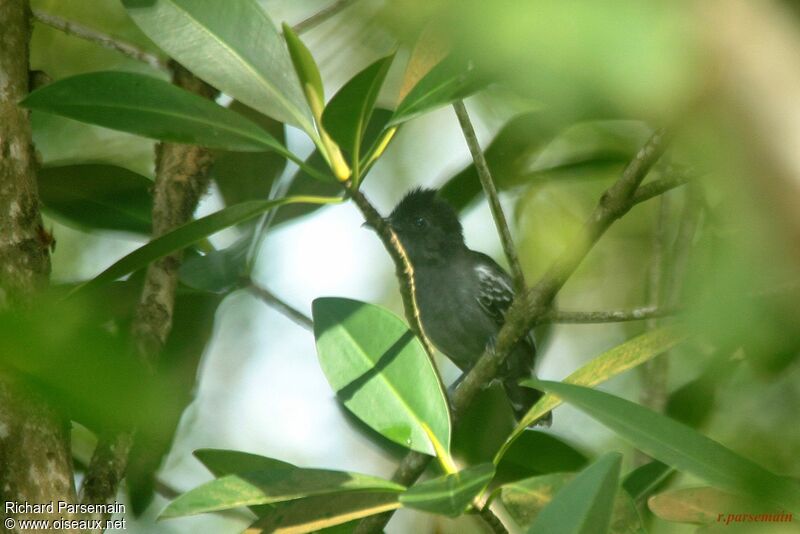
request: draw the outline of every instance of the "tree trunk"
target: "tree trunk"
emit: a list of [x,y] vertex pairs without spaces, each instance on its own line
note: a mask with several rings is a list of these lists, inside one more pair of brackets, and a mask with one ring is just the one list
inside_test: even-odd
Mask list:
[[[28,113],[17,105],[28,93],[28,63],[31,28],[30,9],[28,0],[0,0],[0,129],[0,310],[29,305],[33,294],[47,284],[50,271],[49,242],[42,226],[36,180],[36,165]],[[75,492],[69,444],[68,422],[62,419],[38,392],[10,370],[0,368],[0,501],[15,503],[46,504],[59,501],[75,502]],[[5,520],[32,516],[24,513],[6,512],[5,504],[0,515]],[[53,514],[36,514],[35,519],[54,519],[64,515],[57,512],[57,505]],[[4,525],[4,531],[16,532],[10,522]]]

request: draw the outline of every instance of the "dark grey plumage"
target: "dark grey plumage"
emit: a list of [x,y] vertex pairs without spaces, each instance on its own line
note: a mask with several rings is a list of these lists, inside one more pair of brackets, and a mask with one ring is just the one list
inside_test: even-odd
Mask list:
[[[439,198],[435,189],[414,189],[405,196],[387,219],[406,250],[414,271],[417,303],[423,328],[436,347],[446,355],[463,371],[469,370],[495,338],[504,322],[505,314],[513,299],[512,283],[507,273],[489,256],[469,249],[464,242],[462,227],[455,211],[447,202]],[[532,376],[535,356],[534,338],[529,335],[517,344],[507,359],[501,372],[501,380],[517,417],[521,417],[541,396],[540,392],[518,385],[518,380]]]

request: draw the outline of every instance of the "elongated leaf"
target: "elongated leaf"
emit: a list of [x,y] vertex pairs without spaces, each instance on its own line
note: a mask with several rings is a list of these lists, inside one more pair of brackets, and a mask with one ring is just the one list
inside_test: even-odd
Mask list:
[[513,444],[497,466],[498,478],[502,477],[506,480],[514,480],[540,474],[577,471],[585,467],[589,461],[586,455],[561,439],[549,433],[530,429],[522,433]]
[[537,516],[534,522],[527,532],[531,534],[546,532],[550,534],[603,534],[608,532],[621,462],[621,455],[617,453],[609,453],[600,458],[569,482],[556,494],[552,500]]
[[152,186],[152,181],[143,176],[123,168],[105,164],[78,164],[43,168],[37,173],[40,196],[47,210],[66,223],[85,229],[118,230],[150,235],[152,229],[150,214],[152,201],[149,190]]
[[538,381],[537,386],[564,399],[607,426],[636,447],[664,463],[703,479],[721,488],[744,492],[772,500],[793,511],[800,510],[800,484],[772,473],[751,461],[737,454],[721,444],[672,419],[624,399],[605,393],[587,388],[558,382]]
[[276,468],[266,470],[226,475],[193,489],[173,500],[161,514],[160,518],[170,518],[247,506],[285,502],[320,495],[330,495],[345,492],[374,490],[402,492],[404,487],[386,480],[366,475],[318,469],[306,469],[290,467]]
[[493,497],[499,493],[504,506],[509,513],[522,528],[528,528],[540,512],[567,483],[575,477],[573,472],[564,472],[536,476],[505,484],[493,492]]
[[123,0],[124,4],[132,18],[145,34],[175,59],[194,73],[225,93],[255,109],[282,122],[299,126],[311,135],[314,131],[310,115],[282,39],[275,26],[256,0],[237,0],[233,2],[220,2],[216,0]]
[[[539,513],[568,482],[574,478],[575,474],[570,472],[564,472],[532,477],[502,486],[499,490],[504,507],[519,525],[523,528],[527,528],[532,524]],[[645,532],[641,519],[630,497],[622,492],[618,492],[614,504],[609,532],[613,534],[641,534]]]
[[474,69],[470,67],[469,63],[454,55],[445,59],[429,71],[413,88],[398,106],[392,118],[389,122],[389,126],[395,126],[412,119],[434,109],[448,104],[456,100],[464,98],[481,89],[487,84],[487,80],[479,77]]
[[278,468],[278,469],[295,468],[292,464],[279,460],[254,454],[234,450],[216,449],[196,449],[193,454],[216,478],[231,474],[258,471],[266,471]]
[[776,516],[782,511],[775,506],[759,504],[751,498],[727,492],[711,487],[698,487],[696,488],[683,488],[667,491],[653,496],[648,499],[648,507],[659,518],[668,521],[685,523],[702,524],[716,523],[730,514],[768,515]]
[[486,487],[493,477],[495,472],[493,464],[487,463],[467,468],[457,473],[449,474],[417,484],[400,495],[400,502],[406,507],[456,517],[463,513],[475,497]]
[[313,92],[317,102],[321,105],[325,102],[323,83],[318,67],[312,55],[306,46],[287,23],[283,23],[282,27],[284,36],[294,68],[304,92],[310,90]]
[[208,100],[153,77],[129,72],[95,72],[66,78],[45,86],[31,93],[21,104],[27,108],[56,114],[84,122],[160,140],[232,150],[249,151],[274,150],[285,155],[288,151],[271,135],[247,119]]
[[[267,471],[278,468],[297,468],[293,465],[276,459],[238,451],[215,449],[200,449],[192,452],[216,478],[225,476],[257,471]],[[280,504],[262,504],[247,507],[258,517],[262,517]]]
[[451,47],[451,43],[449,37],[435,21],[431,21],[423,28],[416,41],[407,62],[403,76],[397,102],[402,101],[405,97],[429,71],[447,57]]
[[449,451],[451,430],[447,402],[435,369],[418,340],[398,317],[381,307],[353,300],[340,298],[318,298],[313,303],[314,330],[320,363],[329,382],[345,406],[369,426],[388,439],[418,452],[434,455],[435,451],[422,425],[426,423],[438,440]]
[[327,131],[340,147],[351,155],[353,163],[360,158],[360,148],[366,127],[370,120],[378,95],[394,58],[394,54],[378,60],[357,74],[340,89],[327,105],[323,117],[323,124]]
[[[676,327],[664,327],[643,334],[616,347],[595,358],[567,377],[564,381],[569,383],[589,386],[593,386],[621,373],[641,364],[670,349],[685,339],[686,335],[682,330]],[[520,421],[508,439],[495,456],[496,465],[514,441],[532,424],[561,403],[559,399],[552,395],[544,395],[528,412]],[[534,387],[530,381],[523,381],[523,385]]]
[[659,461],[654,460],[639,467],[627,474],[624,478],[622,486],[628,493],[634,501],[638,501],[642,499],[646,498],[664,484],[675,472],[673,468]]
[[277,504],[262,517],[251,525],[246,532],[250,534],[261,533],[298,533],[317,532],[322,529],[338,525],[376,514],[400,508],[397,492],[371,492],[359,491],[312,497]]
[[[314,168],[317,172],[316,176],[310,175],[302,168],[297,171],[287,192],[287,196],[305,195],[324,196],[334,196],[342,193],[342,187],[331,173],[319,151],[315,150],[305,161],[305,168]],[[320,205],[298,204],[292,204],[281,207],[276,213],[272,224],[276,226],[320,209]],[[386,122],[391,115],[390,111],[380,108],[376,108],[373,113],[364,136],[363,145],[370,146],[376,142],[377,135],[382,131]],[[327,176],[324,181],[317,176]]]
[[73,292],[100,286],[139,269],[159,258],[184,248],[223,229],[256,216],[279,205],[302,202],[321,204],[339,202],[339,198],[321,197],[304,197],[298,196],[279,199],[272,201],[250,201],[226,208],[207,216],[188,223],[155,239],[120,259],[93,279],[77,287]]
[[[250,200],[267,200],[273,183],[283,172],[286,166],[286,157],[273,151],[249,152],[226,151],[216,154],[210,173],[217,185],[226,205],[231,205]],[[227,107],[252,121],[273,135],[280,143],[285,145],[285,130],[284,125],[235,100]]]

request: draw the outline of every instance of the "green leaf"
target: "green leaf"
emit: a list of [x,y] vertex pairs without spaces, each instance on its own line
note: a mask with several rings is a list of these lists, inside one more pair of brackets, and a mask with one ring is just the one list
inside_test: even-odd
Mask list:
[[[260,519],[249,528],[271,532],[280,528],[287,529],[291,528],[296,532],[312,532],[318,529],[343,523],[377,513],[399,508],[398,495],[397,491],[387,491],[370,492],[359,491],[354,493],[343,493],[304,498],[299,500],[249,507]],[[278,468],[290,468],[295,466],[279,460],[239,451],[215,449],[198,449],[193,454],[217,477],[239,473],[255,471],[266,471]]]
[[[318,67],[312,55],[306,46],[288,24],[284,23],[282,25],[284,38],[287,44],[290,56],[301,85],[305,92],[312,91],[317,103],[321,106],[325,101],[323,84]],[[307,94],[307,99],[313,98]],[[308,103],[313,106],[315,104]]]
[[292,464],[279,460],[254,454],[234,450],[216,449],[198,449],[193,451],[193,455],[216,477],[239,473],[277,469],[296,468]]
[[[267,471],[278,468],[297,468],[294,465],[275,459],[238,451],[215,449],[200,449],[193,452],[194,456],[217,478],[229,475],[257,471]],[[266,513],[271,511],[280,504],[263,504],[248,507],[257,517],[261,517]]]
[[[249,200],[264,200],[268,198],[274,180],[280,177],[286,166],[286,158],[274,152],[243,152],[227,151],[216,154],[210,174],[217,185],[226,205],[232,205]],[[260,126],[273,135],[281,144],[285,144],[285,130],[284,125],[234,100],[228,108],[244,116]]]
[[529,527],[540,512],[567,483],[574,478],[574,473],[569,472],[553,473],[531,477],[501,486],[492,493],[492,497],[499,494],[505,508],[516,522],[523,528]]
[[[638,336],[598,356],[567,377],[564,381],[568,383],[593,386],[645,362],[667,351],[688,337],[682,330],[676,327],[663,327]],[[499,462],[510,446],[529,426],[560,404],[560,400],[553,395],[543,396],[524,416],[495,457],[495,465]],[[535,387],[531,381],[523,381],[522,384]]]
[[48,167],[37,172],[39,193],[46,210],[67,224],[76,226],[83,229],[93,229],[126,231],[149,235],[152,231],[150,214],[152,202],[149,190],[152,186],[152,181],[141,175],[123,168],[105,164],[80,164]]
[[366,491],[402,492],[404,487],[389,481],[375,477],[360,474],[318,469],[307,469],[291,467],[277,468],[226,475],[204,484],[185,493],[172,501],[162,513],[159,518],[170,518],[241,507],[284,502],[322,495],[331,495],[345,492]]
[[400,508],[397,492],[386,492],[360,491],[347,493],[337,493],[316,497],[311,497],[277,504],[249,527],[248,532],[291,532],[296,533],[317,532],[323,529],[380,513]]
[[419,116],[436,108],[449,104],[456,100],[464,98],[481,89],[488,83],[486,79],[479,77],[474,69],[466,62],[460,58],[453,56],[446,58],[434,67],[419,81],[398,106],[388,126],[395,126]]
[[316,343],[321,366],[329,382],[343,404],[361,420],[389,440],[419,452],[434,455],[435,451],[422,425],[427,424],[432,432],[448,451],[450,446],[450,423],[447,401],[435,368],[418,340],[398,316],[378,306],[344,298],[317,298],[312,305]]
[[250,201],[226,208],[207,216],[188,223],[151,241],[147,244],[135,250],[113,264],[93,279],[75,288],[72,293],[100,286],[139,269],[157,259],[187,247],[225,228],[257,216],[266,211],[280,205],[299,202],[322,204],[340,202],[340,198],[318,197],[287,197],[271,201]]
[[352,156],[351,161],[354,163],[360,160],[362,141],[366,127],[370,120],[378,95],[394,58],[394,54],[378,60],[357,74],[341,88],[326,106],[323,116],[323,124],[328,133],[340,147]]
[[458,472],[438,477],[415,485],[400,495],[400,501],[404,507],[456,517],[462,514],[475,498],[488,484],[493,478],[495,471],[493,464],[489,463],[470,467]]
[[640,450],[664,463],[703,479],[716,486],[734,491],[741,491],[775,501],[793,511],[800,510],[800,485],[792,480],[778,476],[736,453],[719,443],[672,419],[624,399],[605,393],[587,388],[558,382],[538,381],[537,387],[559,396],[607,426]]
[[560,472],[568,472],[580,470],[588,464],[588,457],[566,442],[550,433],[530,429],[522,433],[513,444],[497,466],[498,478],[503,477],[507,480],[525,478],[533,475]]
[[638,501],[642,499],[646,498],[664,484],[668,478],[672,476],[675,472],[673,468],[659,461],[655,460],[638,467],[625,476],[622,485],[634,501]]
[[651,497],[648,501],[648,506],[651,512],[661,519],[666,521],[697,524],[709,524],[718,522],[729,514],[750,514],[757,515],[764,514],[777,515],[782,512],[777,507],[758,503],[750,498],[727,492],[711,487],[697,487],[695,488],[683,488],[667,491]]
[[144,33],[172,57],[198,76],[223,92],[251,107],[282,122],[299,126],[314,138],[315,134],[311,117],[301,90],[294,75],[290,59],[282,38],[267,14],[256,0],[238,0],[234,2],[220,2],[216,0],[122,0],[129,14]]
[[[574,473],[564,472],[532,477],[499,487],[503,505],[517,524],[526,529],[532,524],[539,513],[568,482],[574,478]],[[615,499],[609,531],[614,534],[641,534],[645,532],[641,519],[630,497],[622,492],[618,492]]]
[[555,495],[550,503],[540,512],[527,532],[533,534],[545,532],[549,534],[603,534],[608,531],[613,507],[621,461],[621,455],[617,453],[608,453],[588,467],[569,482]]
[[128,317],[138,298],[140,283],[125,282],[111,285],[91,295],[79,295],[72,299],[63,299],[63,288],[55,288],[31,298],[29,307],[0,311],[0,352],[3,369],[36,387],[37,393],[68,416],[98,434],[117,431],[122,428],[138,428],[143,439],[160,439],[172,431],[170,425],[181,408],[179,395],[174,394],[173,377],[167,373],[155,375],[149,374],[129,349],[129,339],[124,333],[129,331]]
[[157,78],[129,72],[95,72],[75,76],[54,82],[31,93],[21,104],[27,108],[56,114],[80,121],[164,141],[193,144],[215,148],[243,151],[255,151],[272,150],[288,156],[288,151],[271,135],[247,119],[208,100]]

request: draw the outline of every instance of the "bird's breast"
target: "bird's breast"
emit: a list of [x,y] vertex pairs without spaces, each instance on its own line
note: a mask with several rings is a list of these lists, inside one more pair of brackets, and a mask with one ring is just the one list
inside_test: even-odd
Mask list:
[[483,352],[491,336],[496,335],[496,327],[480,306],[476,298],[477,287],[473,281],[467,277],[460,277],[457,270],[444,269],[424,270],[415,271],[416,298],[422,324],[426,334],[436,347],[462,369],[470,368]]

